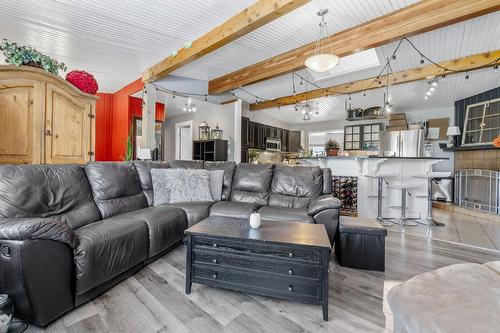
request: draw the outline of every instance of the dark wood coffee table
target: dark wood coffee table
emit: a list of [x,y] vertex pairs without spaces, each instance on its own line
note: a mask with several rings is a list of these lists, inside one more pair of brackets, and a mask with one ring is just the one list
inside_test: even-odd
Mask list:
[[314,224],[262,221],[262,226],[258,229],[250,229],[248,219],[241,219],[212,216],[184,231],[187,236],[186,293],[190,294],[192,282],[221,288],[295,301],[322,305],[324,321],[328,320],[328,275],[329,257],[331,246],[324,225]]

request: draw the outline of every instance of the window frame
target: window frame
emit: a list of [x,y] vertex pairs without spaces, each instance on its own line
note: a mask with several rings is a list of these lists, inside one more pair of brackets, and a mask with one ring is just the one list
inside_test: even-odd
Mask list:
[[[500,103],[500,98],[490,100],[476,103],[467,105],[464,121],[464,125],[463,129],[461,146],[479,146],[491,143],[491,141],[485,142],[482,141],[483,135],[485,131],[490,130],[494,130],[496,129],[500,131],[500,127],[489,128],[485,129],[485,117],[498,117],[500,120],[500,112],[493,115],[486,115],[487,110],[490,106],[490,104],[495,103]],[[480,118],[481,119],[480,128],[479,130],[469,130],[468,132],[467,128],[469,124],[470,119],[469,118],[470,110],[478,106],[483,106],[482,111],[482,116],[473,118],[471,119],[473,120]],[[479,141],[475,143],[466,143],[467,133],[476,132],[479,131]]]

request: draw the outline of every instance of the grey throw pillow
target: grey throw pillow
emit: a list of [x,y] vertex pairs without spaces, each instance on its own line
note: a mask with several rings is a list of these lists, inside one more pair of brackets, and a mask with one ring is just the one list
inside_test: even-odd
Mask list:
[[223,182],[224,170],[211,170],[213,171],[209,171],[210,179],[210,189],[212,197],[214,201],[220,201],[222,196]]
[[208,170],[198,169],[151,169],[154,197],[154,205],[156,206],[167,203],[198,201],[213,201],[210,189],[210,176]]

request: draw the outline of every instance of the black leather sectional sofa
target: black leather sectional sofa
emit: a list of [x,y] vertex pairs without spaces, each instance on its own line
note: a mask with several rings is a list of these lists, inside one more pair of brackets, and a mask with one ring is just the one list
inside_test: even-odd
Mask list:
[[[332,244],[337,228],[340,202],[331,195],[332,189],[330,170],[316,167],[296,167],[241,164],[237,166],[234,162],[205,163],[193,161],[150,162],[143,161],[130,163],[91,163],[82,167],[78,165],[0,165],[0,293],[6,293],[14,300],[16,315],[34,324],[44,326],[71,309],[95,297],[181,243],[185,229],[210,215],[245,217],[259,210],[263,219],[325,224]],[[192,202],[154,206],[150,169],[167,167],[221,169],[224,173],[222,202]]]

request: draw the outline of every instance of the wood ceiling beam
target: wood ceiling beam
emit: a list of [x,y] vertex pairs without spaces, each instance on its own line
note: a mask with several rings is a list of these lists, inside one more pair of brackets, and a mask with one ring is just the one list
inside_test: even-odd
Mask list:
[[[325,48],[331,43],[334,51],[340,58],[360,51],[386,44],[401,38],[419,34],[479,16],[500,10],[500,0],[425,0],[347,30],[329,36]],[[242,86],[255,83],[305,68],[304,62],[310,56],[314,54],[315,48],[315,41],[295,49],[212,80],[209,83],[209,93],[213,94],[225,92]]]
[[259,0],[254,4],[213,29],[209,32],[192,42],[190,48],[181,48],[174,54],[164,59],[155,65],[146,70],[142,75],[142,81],[146,83],[154,81],[191,62],[198,59],[211,52],[235,40],[240,37],[249,33],[278,18],[311,1],[312,0]]
[[[271,101],[267,101],[256,103],[250,105],[250,110],[255,111],[273,107],[291,105],[300,102],[332,95],[336,95],[353,93],[366,91],[379,88],[386,86],[386,75],[381,76],[381,85],[376,81],[371,87],[367,87],[377,78],[371,78],[328,87],[312,90],[306,93],[302,93],[278,98]],[[496,50],[489,52],[483,53],[448,61],[437,63],[441,66],[459,73],[464,72],[471,71],[489,66],[494,66],[492,62],[500,60],[500,50]],[[422,80],[441,75],[444,73],[443,69],[432,64],[425,66],[389,74],[389,85],[396,85],[415,81]],[[454,72],[447,72],[448,76]]]

